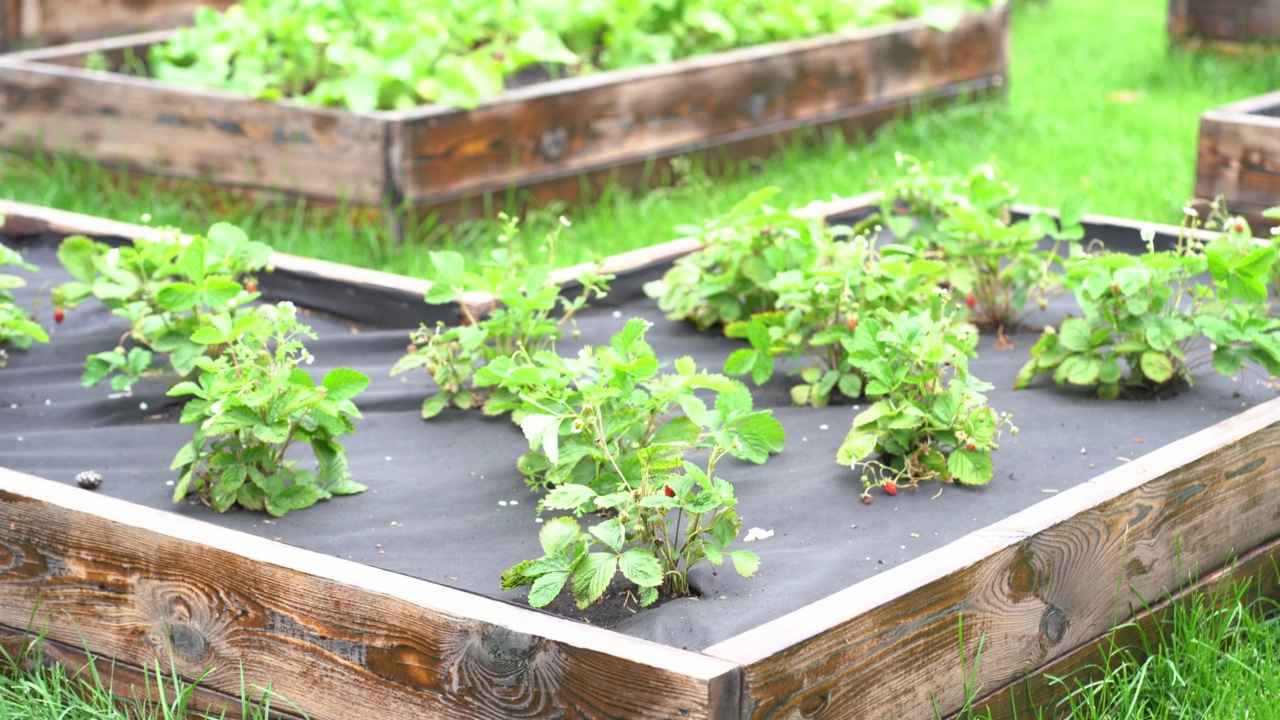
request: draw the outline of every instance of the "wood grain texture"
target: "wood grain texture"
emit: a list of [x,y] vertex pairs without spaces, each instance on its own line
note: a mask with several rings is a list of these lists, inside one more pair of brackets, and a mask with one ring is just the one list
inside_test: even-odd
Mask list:
[[1198,197],[1206,198],[1223,197],[1230,211],[1247,216],[1256,234],[1265,236],[1269,228],[1277,224],[1260,217],[1263,210],[1280,204],[1280,92],[1206,112],[1201,116],[1197,155],[1195,192]]
[[1149,604],[1136,607],[1138,611],[1129,622],[1027,673],[1026,677],[981,696],[965,717],[980,717],[986,720],[1014,720],[1018,718],[1035,717],[1038,710],[1048,712],[1047,717],[1066,717],[1066,709],[1052,712],[1068,688],[1101,679],[1110,653],[1117,648],[1125,649],[1127,657],[1141,661],[1147,657],[1146,651],[1168,640],[1168,625],[1177,609],[1192,602],[1203,602],[1209,607],[1221,607],[1225,601],[1234,601],[1236,588],[1242,583],[1248,583],[1244,599],[1265,598],[1273,600],[1280,598],[1280,541],[1273,541],[1231,562],[1227,566],[1205,576],[1171,597],[1151,599]]
[[[984,649],[975,682],[982,687],[1001,687],[1022,678],[1027,671],[1075,649],[1128,618],[1138,598],[1157,598],[1233,557],[1276,538],[1280,524],[1280,490],[1270,480],[1280,468],[1280,402],[1275,400],[1157,451],[909,563],[708,649],[705,653],[745,665],[746,714],[749,718],[923,718],[960,708],[965,700],[961,658],[971,664],[981,643]],[[963,651],[958,643],[963,620]]]
[[242,682],[267,687],[299,704],[311,718],[705,718],[737,717],[740,697],[739,670],[730,663],[631,638],[523,608],[306,551],[10,471],[0,469],[0,626],[27,627],[52,639],[139,667],[172,662],[188,681],[207,670],[206,687],[235,694]]
[[947,106],[963,98],[993,99],[1003,94],[1003,86],[976,81],[956,84],[929,93],[926,97],[899,98],[868,103],[842,111],[837,119],[808,119],[766,135],[748,131],[718,137],[695,145],[673,146],[668,149],[616,160],[613,165],[582,171],[565,170],[563,175],[552,173],[548,179],[518,179],[518,184],[476,195],[447,195],[454,198],[415,200],[424,204],[408,208],[408,217],[418,220],[434,214],[438,220],[450,221],[494,216],[498,211],[521,212],[531,207],[547,207],[550,203],[591,204],[615,189],[647,190],[676,184],[681,176],[672,161],[693,162],[709,177],[715,178],[739,168],[745,159],[767,157],[798,144],[808,145],[821,141],[832,133],[839,133],[848,138],[862,139],[893,120]]
[[19,148],[39,147],[160,174],[259,188],[281,189],[329,199],[378,204],[384,199],[384,170],[381,160],[389,123],[369,116],[283,103],[257,102],[229,92],[189,89],[164,85],[148,79],[67,67],[17,56],[0,57],[0,145]]
[[1170,0],[1168,28],[1170,36],[1176,40],[1200,40],[1223,41],[1230,43],[1280,42],[1280,0]]
[[201,6],[225,8],[235,0],[1,0],[0,25],[4,38],[12,42],[50,44],[176,26],[190,23],[197,8]]
[[[144,669],[113,661],[87,653],[81,648],[45,638],[32,637],[25,628],[13,628],[0,625],[0,646],[9,658],[17,659],[21,668],[30,672],[39,667],[50,668],[56,665],[64,669],[68,678],[83,679],[95,687],[100,686],[121,702],[130,706],[155,704],[161,697],[157,683],[163,683],[164,697],[172,702],[182,684],[177,684],[154,666]],[[262,689],[249,688],[235,696],[198,686],[189,690],[190,699],[186,706],[193,712],[226,720],[240,720],[261,716],[243,712],[241,697],[246,695],[254,702],[265,698]],[[267,696],[271,710],[268,716],[274,720],[300,720],[300,716],[278,711],[283,704],[277,696]],[[268,704],[259,704],[259,710],[265,710]],[[8,670],[6,666],[0,668],[0,673]]]
[[915,20],[862,31],[749,48],[664,64],[541,83],[505,93],[471,111],[431,106],[403,112],[346,113],[286,103],[253,102],[228,92],[179,88],[152,81],[82,70],[84,56],[93,51],[116,57],[128,49],[137,54],[167,35],[151,34],[20,53],[0,61],[0,145],[73,153],[154,173],[259,189],[276,189],[326,200],[440,209],[445,217],[470,216],[512,193],[534,203],[587,200],[605,184],[640,187],[662,183],[669,158],[694,152],[726,165],[742,157],[772,154],[799,129],[828,125],[849,133],[867,133],[910,108],[929,107],[969,93],[1000,92],[1008,66],[1008,9],[1002,8],[966,17],[953,32],[938,32]]
[[797,125],[836,122],[867,104],[923,98],[952,84],[974,81],[1001,82],[1007,70],[1007,8],[967,17],[953,32],[934,31],[919,21],[906,21],[875,29],[733,51],[666,64],[565,80],[513,91],[468,112],[435,108],[403,113],[403,134],[392,141],[401,149],[394,175],[404,197],[436,202],[503,190],[518,178],[518,185],[539,183],[680,152],[794,130]]

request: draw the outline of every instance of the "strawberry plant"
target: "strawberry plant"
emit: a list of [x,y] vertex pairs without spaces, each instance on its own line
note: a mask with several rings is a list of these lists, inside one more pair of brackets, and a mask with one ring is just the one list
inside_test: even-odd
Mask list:
[[899,153],[898,164],[906,170],[902,177],[885,185],[879,213],[862,222],[862,227],[883,223],[900,243],[908,244],[944,262],[948,266],[947,279],[959,297],[964,297],[975,322],[1002,329],[1018,324],[1033,303],[1042,310],[1061,287],[1059,250],[1062,242],[1073,243],[1082,239],[1084,232],[1080,222],[1088,206],[1083,198],[1071,198],[1063,205],[1058,220],[1041,211],[1024,220],[1012,221],[1011,207],[1017,191],[990,162],[981,164],[963,176],[934,175],[932,167]]
[[[195,371],[198,358],[211,350],[191,337],[217,315],[235,317],[247,311],[245,306],[259,296],[246,290],[241,282],[266,266],[271,248],[249,240],[242,230],[225,223],[217,223],[203,236],[183,236],[174,228],[118,248],[79,235],[65,239],[58,249],[59,260],[74,279],[53,290],[53,303],[57,314],[73,308],[91,296],[99,299],[111,312],[128,320],[131,327],[114,349],[89,356],[82,382],[93,387],[110,376],[113,390],[126,390],[140,379],[171,374],[186,378]],[[154,367],[154,353],[167,354],[169,371]]]
[[746,6],[727,0],[693,0],[677,3],[654,0],[583,3],[572,0],[477,2],[443,0],[244,0],[222,13],[200,7],[193,25],[150,52],[146,67],[156,78],[194,85],[230,88],[263,99],[291,98],[313,104],[345,107],[353,110],[400,109],[431,102],[468,108],[502,91],[509,79],[521,72],[559,75],[661,62],[734,47],[809,36],[920,15],[941,25],[954,24],[961,8],[986,8],[993,0],[926,0],[922,2],[846,2],[818,0],[800,5],[779,0],[766,0]]
[[[501,387],[486,395],[471,381],[477,369],[498,358],[510,356],[522,349],[534,353],[551,347],[563,337],[573,318],[591,299],[606,295],[609,277],[590,272],[579,276],[580,291],[568,297],[550,276],[550,264],[531,264],[525,255],[514,251],[516,222],[508,217],[504,235],[510,246],[493,251],[487,262],[470,271],[460,253],[446,251],[429,253],[436,279],[424,300],[433,304],[458,303],[463,315],[461,326],[422,327],[411,336],[410,352],[393,366],[391,373],[395,375],[424,366],[437,384],[437,392],[426,399],[421,410],[424,419],[433,417],[451,405],[464,410],[480,405],[486,414],[496,414],[513,409],[515,398]],[[468,304],[467,298],[480,296],[491,301],[488,307],[477,309]],[[546,244],[553,253],[556,237],[551,237]]]
[[[48,334],[32,317],[29,311],[17,303],[11,290],[24,286],[26,282],[24,278],[10,273],[0,273],[0,369],[7,364],[8,354],[5,345],[19,349],[28,349],[33,342],[48,342]],[[0,243],[0,267],[11,266],[34,272],[37,267],[24,261],[20,253]],[[3,217],[0,215],[0,226],[3,226]]]
[[669,458],[649,468],[638,486],[602,496],[585,486],[564,486],[548,495],[547,507],[572,510],[585,501],[611,516],[583,531],[577,519],[561,516],[548,521],[538,535],[544,556],[520,563],[503,573],[502,587],[509,590],[531,584],[528,600],[535,607],[545,606],[560,594],[567,583],[580,609],[598,601],[618,573],[635,586],[635,594],[641,606],[651,605],[660,595],[672,598],[691,594],[688,571],[704,560],[719,566],[727,557],[741,576],[751,577],[759,567],[759,558],[753,552],[725,549],[740,535],[741,523],[733,508],[736,504],[731,483],[712,475],[716,462],[728,451],[716,444],[706,469],[686,460],[673,467]]
[[901,246],[891,246],[883,256],[865,236],[853,240],[825,245],[803,268],[779,272],[768,285],[777,296],[773,310],[754,314],[751,318],[730,323],[726,328],[726,335],[747,339],[751,346],[734,351],[725,362],[725,373],[731,375],[750,374],[757,386],[768,380],[774,372],[776,357],[813,361],[791,372],[802,380],[790,392],[796,405],[826,406],[835,396],[850,400],[861,397],[866,371],[851,360],[859,318],[877,308],[921,311],[929,306],[944,267]]
[[[369,385],[367,376],[345,367],[329,371],[319,385],[298,365],[312,361],[302,339],[315,337],[308,327],[299,323],[292,303],[258,306],[234,319],[226,314],[215,315],[191,336],[191,341],[208,348],[221,348],[216,354],[199,354],[195,362],[200,372],[197,380],[180,382],[169,390],[169,396],[188,397],[180,422],[197,425],[192,440],[177,453],[171,467],[181,473],[173,494],[175,503],[193,491],[216,512],[223,512],[235,505],[280,516],[334,496],[359,493],[366,488],[350,479],[344,450],[336,438],[354,432],[353,419],[361,416],[352,399]],[[317,461],[315,471],[300,468],[298,458],[286,457],[292,447],[308,446]]]
[[[674,373],[660,373],[659,362],[644,337],[648,322],[632,318],[607,346],[585,348],[574,358],[564,358],[549,351],[498,358],[478,371],[476,379],[481,386],[501,386],[520,399],[516,417],[530,444],[531,452],[520,459],[520,467],[532,488],[585,487],[600,495],[643,486],[660,456],[653,448],[669,453],[672,459],[720,445],[737,458],[760,464],[783,447],[784,430],[769,411],[753,411],[750,393],[742,384],[721,375],[698,372],[691,358],[676,360]],[[712,394],[711,407],[698,392]],[[577,505],[592,509],[585,496]]]
[[970,375],[967,362],[975,353],[977,329],[957,319],[957,308],[939,299],[930,311],[923,313],[891,312],[881,308],[859,321],[850,358],[866,369],[865,394],[874,402],[854,418],[851,428],[837,453],[837,462],[854,467],[860,464],[865,501],[872,486],[880,485],[891,495],[904,485],[916,488],[920,482],[936,480],[945,483],[986,484],[994,474],[991,453],[997,449],[1001,427],[1008,426],[1016,433],[1007,414],[999,415],[987,405],[984,393],[993,386]]
[[804,218],[792,212],[779,210],[768,205],[768,199],[780,192],[780,188],[766,188],[753,193],[736,204],[729,212],[698,227],[681,227],[676,230],[703,243],[703,249],[680,258],[661,280],[646,284],[645,292],[658,300],[659,307],[673,320],[690,320],[703,330],[718,324],[728,324],[774,308],[778,294],[770,285],[779,273],[806,268],[817,253],[832,242],[832,233],[819,218]]
[[1058,328],[1048,327],[1032,350],[1032,358],[1020,370],[1014,387],[1025,388],[1040,374],[1050,374],[1055,383],[1097,387],[1099,398],[1115,398],[1126,390],[1140,394],[1163,393],[1192,382],[1196,367],[1206,362],[1224,376],[1239,372],[1247,359],[1261,366],[1270,377],[1280,374],[1280,320],[1267,316],[1267,284],[1276,271],[1277,249],[1273,242],[1252,239],[1246,222],[1228,222],[1226,231],[1204,243],[1185,231],[1197,225],[1195,211],[1188,208],[1188,219],[1173,249],[1156,250],[1152,231],[1143,234],[1148,250],[1140,256],[1106,251],[1078,252],[1068,260],[1066,277],[1084,316],[1065,319]]
[[[532,584],[529,601],[537,607],[549,603],[569,583],[580,608],[597,601],[618,572],[635,585],[641,605],[649,605],[661,594],[673,596],[689,594],[687,572],[704,559],[717,566],[727,557],[744,577],[753,574],[759,562],[753,553],[725,550],[741,530],[732,485],[714,475],[716,464],[727,455],[759,463],[783,448],[784,431],[768,411],[753,411],[750,393],[740,384],[725,377],[698,371],[690,357],[676,360],[673,373],[659,374],[659,363],[644,338],[648,322],[632,318],[606,347],[586,348],[573,360],[545,352],[496,361],[481,371],[481,382],[500,383],[519,395],[523,404],[520,422],[533,450],[519,464],[534,484],[550,488],[540,506],[545,509],[605,513],[609,518],[585,530],[571,517],[549,521],[540,536],[544,557],[517,565],[503,575],[505,589]],[[699,449],[709,453],[705,468],[684,459]],[[714,399],[711,408],[698,392],[710,392]]]

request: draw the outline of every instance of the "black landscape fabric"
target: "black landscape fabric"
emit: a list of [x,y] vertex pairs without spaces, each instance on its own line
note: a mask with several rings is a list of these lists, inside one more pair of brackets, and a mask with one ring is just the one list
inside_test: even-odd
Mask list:
[[[52,343],[13,353],[9,367],[0,371],[0,465],[71,485],[80,471],[96,470],[106,478],[98,492],[323,553],[515,603],[523,603],[525,592],[501,592],[498,577],[510,565],[540,555],[534,496],[525,488],[514,463],[528,443],[512,422],[454,410],[426,423],[419,416],[420,403],[433,389],[425,371],[391,378],[389,368],[404,354],[410,327],[357,326],[329,315],[309,317],[319,339],[311,343],[314,376],[342,364],[371,376],[371,388],[356,400],[365,415],[356,434],[343,439],[355,478],[371,489],[360,496],[338,498],[279,519],[244,510],[218,515],[194,500],[173,504],[171,460],[192,429],[176,422],[178,409],[160,383],[138,386],[130,396],[114,397],[108,387],[84,388],[79,382],[85,355],[114,347],[128,327],[93,300],[70,313],[62,325],[52,326],[47,290],[66,279],[55,257],[56,237],[27,243],[26,258],[42,268],[19,293],[24,301],[42,298],[36,312],[52,333]],[[928,485],[890,497],[876,490],[873,505],[862,504],[857,473],[835,464],[834,455],[859,407],[791,408],[786,377],[754,390],[757,406],[772,408],[788,430],[786,450],[761,467],[726,460],[719,473],[735,484],[744,528],[771,531],[772,537],[737,546],[760,554],[761,570],[748,580],[728,568],[699,567],[692,575],[701,596],[633,612],[615,595],[608,610],[589,619],[623,633],[697,651],[905,563],[1106,471],[1276,396],[1256,373],[1235,379],[1204,375],[1192,389],[1162,401],[1099,401],[1087,390],[1060,390],[1043,378],[1027,391],[1009,389],[1037,336],[1036,331],[1015,334],[1016,350],[997,350],[985,335],[972,371],[997,386],[988,395],[995,410],[1011,412],[1021,433],[1014,438],[1006,431],[994,456],[996,476],[985,488]],[[642,281],[660,276],[660,267],[620,278],[611,294],[578,317],[583,342],[601,344],[634,315],[653,321],[648,337],[661,359],[692,355],[700,366],[717,372],[737,342],[666,319],[640,289]],[[1065,297],[1028,322],[1036,328],[1059,321],[1074,303]],[[377,317],[376,307],[353,307],[351,317]],[[440,312],[422,304],[423,319]],[[566,603],[565,615],[583,616]]]

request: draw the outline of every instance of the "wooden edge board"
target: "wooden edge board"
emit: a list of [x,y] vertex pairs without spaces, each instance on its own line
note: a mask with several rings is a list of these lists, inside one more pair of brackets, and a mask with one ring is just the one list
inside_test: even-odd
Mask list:
[[1225,125],[1244,126],[1250,126],[1258,128],[1264,128],[1268,131],[1280,129],[1280,117],[1268,116],[1245,111],[1231,110],[1224,108],[1217,108],[1203,113],[1200,119],[1202,127],[1209,123],[1220,123]]
[[[576,178],[629,166],[664,160],[679,156],[715,150],[762,137],[781,136],[801,129],[828,126],[892,110],[902,111],[926,98],[918,93],[910,93],[851,105],[820,114],[753,125],[744,129],[703,137],[693,142],[590,162],[521,174],[520,185],[525,186]],[[945,102],[969,95],[1002,90],[1004,86],[1004,75],[998,73],[930,88],[926,99]],[[481,196],[494,191],[490,180],[481,180],[472,184],[430,194],[415,201],[415,205],[429,207]]]
[[[415,713],[456,712],[458,717],[490,717],[558,704],[582,717],[598,714],[643,717],[735,717],[740,699],[740,669],[733,663],[608,631],[531,609],[302,549],[6,469],[0,469],[0,624],[18,628],[31,620],[34,633],[133,665],[173,664],[188,681],[208,671],[207,686],[235,693],[243,681],[273,687],[317,718],[350,718],[355,711],[344,706],[412,709]],[[628,693],[610,692],[609,686],[628,677]],[[306,670],[319,662],[323,672]]]
[[109,38],[77,41],[53,46],[16,51],[0,57],[0,62],[25,62],[38,63],[78,55],[87,55],[93,53],[105,52],[143,45],[152,45],[167,41],[173,36],[175,30],[167,29],[131,34]]
[[[155,237],[164,231],[160,228],[134,224],[7,200],[0,198],[0,216],[6,221],[0,229],[21,234],[47,232],[130,239]],[[415,296],[424,296],[434,283],[422,279],[277,252],[273,252],[269,261],[270,267],[299,275],[366,285]]]
[[[165,92],[173,95],[217,99],[230,104],[238,103],[249,106],[264,102],[239,92],[215,87],[191,87],[174,83],[164,83],[149,77],[141,77],[112,72],[95,71],[23,58],[16,54],[0,54],[0,75],[6,67],[52,78],[56,80],[81,80],[92,75],[103,88],[102,93],[111,93],[122,89],[152,90],[161,86]],[[286,99],[271,101],[290,108],[292,112],[314,117],[350,117],[383,119],[380,111],[360,112],[302,103]],[[46,50],[51,52],[68,46],[55,46]]]
[[[1171,596],[1138,606],[1138,612],[1114,629],[1043,665],[1027,671],[1026,676],[975,699],[963,717],[990,720],[1015,720],[1019,717],[1028,717],[1063,697],[1063,693],[1077,683],[1100,679],[1110,649],[1124,649],[1128,658],[1145,659],[1147,649],[1163,641],[1167,634],[1167,625],[1177,608],[1200,598],[1220,606],[1223,598],[1230,598],[1238,583],[1249,582],[1249,597],[1280,599],[1280,540],[1275,540],[1232,561]],[[961,712],[951,713],[948,720],[961,720]]]
[[[866,616],[896,612],[893,601],[930,584],[971,581],[982,572],[1001,572],[999,565],[1011,554],[1022,553],[1049,534],[1072,531],[1070,525],[1084,513],[1104,516],[1137,512],[1139,517],[1125,521],[1133,528],[1155,511],[1130,508],[1137,505],[1176,510],[1178,499],[1196,491],[1176,489],[1174,501],[1138,497],[1144,492],[1159,493],[1162,485],[1190,482],[1185,479],[1165,480],[1188,467],[1193,474],[1203,472],[1207,457],[1226,453],[1228,466],[1220,471],[1228,480],[1270,470],[1266,456],[1244,462],[1235,456],[1235,443],[1271,432],[1280,420],[1280,400],[1267,403],[1096,478],[1014,516],[976,532],[952,545],[895,569],[770,624],[741,635],[707,650],[705,655],[722,659],[729,676],[738,665],[747,665],[746,688],[752,690],[752,664],[782,653],[803,654],[805,641],[859,619],[870,623]],[[1123,572],[1140,576],[1149,574],[1148,565],[1162,562],[1151,538],[1135,537],[1149,556],[1125,567]],[[1169,573],[1161,572],[1132,588],[1151,597],[1170,588]],[[828,687],[800,710],[824,707],[836,696]],[[1215,502],[1242,504],[1238,480],[1230,493],[1222,493]],[[1250,507],[1266,506],[1274,500],[1259,483],[1253,483],[1260,488]],[[1207,561],[1224,562],[1210,553],[1194,556],[1193,572]],[[1052,621],[1058,608],[1050,606],[1043,619],[1053,631]],[[768,712],[771,708],[754,701],[747,703],[756,711]],[[612,647],[618,635],[605,633],[602,640]],[[1055,644],[1069,634],[1059,625]],[[1129,537],[1127,531],[1115,542],[1122,542],[1127,552]],[[1139,230],[1152,225],[1121,220]],[[1266,532],[1255,525],[1246,532]],[[1039,586],[1023,594],[1036,595]],[[1012,583],[1019,583],[1014,566]],[[835,205],[848,211],[852,204]],[[1109,219],[1091,216],[1094,222]],[[636,255],[627,264],[641,261]],[[994,680],[1009,680],[998,674]],[[797,698],[782,698],[788,704]],[[1162,226],[1176,233],[1178,228]],[[1269,435],[1258,441],[1269,442]]]
[[866,581],[708,648],[705,653],[748,665],[815,636],[840,623],[848,621],[902,595],[902,588],[913,588],[972,565],[1005,548],[1125,494],[1150,481],[1182,467],[1214,448],[1238,441],[1280,421],[1280,398],[1263,404],[1101,474],[920,557],[890,569]]
[[[662,63],[607,71],[540,83],[506,91],[499,96],[482,102],[480,108],[507,103],[525,102],[544,97],[578,92],[689,72],[763,61],[797,52],[860,42],[874,38],[922,30],[929,27],[921,19],[910,19],[867,28],[797,40],[777,42],[740,48]],[[403,111],[384,111],[387,117],[407,121],[414,121],[466,111],[432,104]],[[981,13],[965,15],[960,21],[962,26],[1008,19],[1008,7],[1003,5]]]
[[[740,48],[663,63],[613,70],[544,82],[506,91],[496,97],[483,101],[480,107],[523,102],[544,97],[630,83],[640,80],[743,63],[754,63],[795,52],[858,42],[885,36],[928,29],[928,25],[921,19],[909,19],[877,26],[797,40],[776,42]],[[85,41],[0,55],[0,65],[15,63],[48,67],[45,63],[60,58],[165,42],[174,35],[171,29],[106,39]],[[436,105],[424,105],[410,110],[396,111],[374,111],[356,114],[396,121],[414,121],[467,112],[459,108]],[[1008,20],[1009,12],[1007,4],[983,12],[967,14],[960,20],[960,26]],[[243,94],[211,88],[189,88],[172,84],[171,90],[219,94],[229,98],[248,99]],[[109,73],[119,79],[155,83],[148,78],[132,78]],[[72,68],[66,68],[71,73],[87,72]]]
[[[745,666],[746,718],[771,718],[823,712],[823,717],[913,717],[960,708],[965,702],[961,669],[986,639],[985,660],[976,681],[999,687],[1106,631],[1128,616],[1115,614],[1135,597],[1152,598],[1177,590],[1201,572],[1273,539],[1280,527],[1280,489],[1268,480],[1280,467],[1280,402],[1277,398],[1095,478],[940,549],[703,651]],[[904,657],[912,657],[910,681],[883,684],[883,677],[902,678]],[[962,651],[956,644],[963,627]]]
[[[69,644],[35,636],[25,629],[0,625],[0,648],[9,659],[20,661],[19,666],[26,671],[34,670],[36,665],[47,668],[57,664],[64,669],[69,680],[82,679],[95,689],[99,687],[115,698],[131,703],[153,703],[159,700],[157,683],[164,683],[165,700],[172,701],[180,689],[161,667],[158,674],[155,666],[144,669],[100,657]],[[181,690],[189,693],[187,708],[203,717],[211,715],[222,720],[250,720],[256,716],[242,712],[242,698],[197,685],[189,689],[182,685]],[[302,716],[280,711],[281,700],[264,696],[262,688],[244,688],[250,700],[271,700],[258,706],[258,711],[266,711],[269,705],[275,705],[266,715],[272,720],[302,720]],[[7,669],[0,664],[0,675]]]
[[1219,106],[1208,111],[1210,113],[1236,113],[1247,114],[1254,113],[1258,110],[1280,106],[1280,91],[1275,91],[1248,98],[1235,102]]

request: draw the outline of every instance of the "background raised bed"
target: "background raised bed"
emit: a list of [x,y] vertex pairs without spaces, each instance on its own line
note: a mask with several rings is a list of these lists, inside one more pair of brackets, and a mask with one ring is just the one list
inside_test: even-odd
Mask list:
[[[160,389],[109,401],[103,392],[74,388],[79,361],[49,362],[51,346],[16,358],[0,376],[0,441],[7,467],[35,471],[57,482],[6,471],[0,480],[0,623],[18,633],[29,623],[70,648],[82,645],[135,667],[170,656],[189,678],[211,665],[210,687],[235,693],[240,662],[250,683],[273,686],[317,717],[541,716],[702,717],[927,717],[964,703],[962,661],[985,649],[972,683],[994,690],[1091,642],[1148,600],[1277,537],[1280,494],[1266,479],[1275,472],[1280,404],[1241,410],[1275,395],[1261,383],[1210,379],[1160,406],[1097,402],[1083,393],[996,390],[991,404],[1014,412],[1023,432],[996,453],[998,477],[988,488],[880,496],[869,509],[857,501],[856,479],[830,460],[853,411],[786,408],[785,381],[763,387],[757,403],[773,407],[790,427],[789,464],[731,468],[747,524],[775,529],[778,535],[752,546],[765,560],[760,577],[699,574],[703,596],[640,613],[607,631],[472,594],[494,592],[493,569],[528,555],[535,542],[531,502],[511,467],[524,439],[507,423],[456,414],[425,425],[415,417],[426,383],[378,377],[404,348],[402,320],[379,324],[375,314],[363,323],[314,317],[324,336],[313,348],[319,363],[357,363],[376,377],[363,406],[367,419],[349,445],[353,468],[374,489],[269,523],[247,512],[213,518],[203,507],[182,504],[170,512],[142,508],[125,497],[167,508],[169,444],[187,430],[151,416],[165,411]],[[664,357],[691,352],[706,366],[727,352],[724,341],[670,322],[628,297],[643,274],[623,279],[610,300],[582,317],[587,337],[598,337],[634,311],[659,321],[652,339]],[[84,307],[59,328],[55,344],[84,348],[114,335],[106,312]],[[2,205],[12,231],[49,229],[37,216],[119,237],[142,231]],[[984,375],[1007,386],[1033,336],[1021,335],[1017,353],[982,347]],[[448,534],[472,544],[497,536],[499,548],[461,562],[439,547]],[[283,258],[263,289],[278,294],[299,270],[323,278],[325,271]],[[87,462],[105,470],[107,498],[68,486]],[[360,307],[372,276],[327,293]],[[1090,225],[1091,234],[1137,237],[1133,224]],[[421,289],[401,281],[400,292],[414,302]],[[74,422],[90,414],[103,420],[92,428]],[[125,449],[105,458],[103,445]]]
[[1280,205],[1280,92],[1274,92],[1207,111],[1201,116],[1197,158],[1195,193],[1197,197],[1209,199],[1222,196],[1232,212],[1247,217],[1256,235],[1264,235],[1280,221],[1263,219],[1261,213],[1268,208]]
[[60,43],[71,40],[98,38],[110,35],[171,27],[190,22],[196,8],[202,6],[225,8],[234,0],[0,0],[0,51],[23,45]]
[[1215,45],[1228,48],[1239,43],[1280,42],[1280,0],[1169,0],[1169,34],[1173,40],[1184,43],[1191,41],[1213,41]]
[[940,33],[917,19],[849,33],[755,47],[664,64],[541,83],[508,92],[470,111],[432,106],[401,112],[353,113],[280,102],[258,102],[230,92],[176,87],[141,78],[82,70],[86,54],[100,51],[118,62],[127,50],[145,58],[145,48],[167,36],[161,33],[19,53],[0,59],[0,147],[40,147],[171,176],[305,195],[322,200],[438,210],[449,215],[479,210],[486,204],[469,200],[486,196],[500,201],[515,187],[524,198],[574,200],[591,195],[596,183],[606,180],[634,188],[662,179],[662,162],[676,156],[714,149],[714,159],[768,154],[797,129],[831,124],[853,133],[867,133],[906,110],[1002,88],[1008,65],[1008,9],[1001,8],[965,17],[954,30]]

